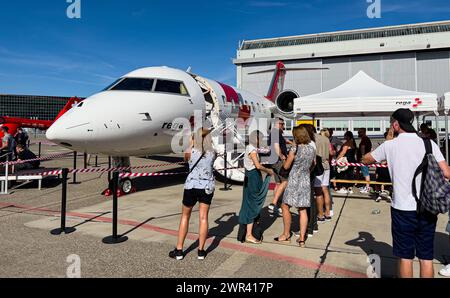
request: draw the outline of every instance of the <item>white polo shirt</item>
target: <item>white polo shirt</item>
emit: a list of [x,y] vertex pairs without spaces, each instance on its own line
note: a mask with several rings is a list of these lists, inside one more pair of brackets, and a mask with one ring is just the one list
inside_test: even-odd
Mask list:
[[[392,203],[392,207],[398,210],[407,211],[416,211],[417,207],[415,199],[412,193],[412,182],[415,171],[421,163],[426,152],[423,140],[416,133],[402,133],[395,139],[384,143],[371,153],[374,159],[378,162],[387,161],[391,178],[393,183],[394,190]],[[438,163],[445,160],[437,144],[432,141],[432,145],[433,153]],[[421,175],[416,179],[417,191],[420,192],[420,183]]]

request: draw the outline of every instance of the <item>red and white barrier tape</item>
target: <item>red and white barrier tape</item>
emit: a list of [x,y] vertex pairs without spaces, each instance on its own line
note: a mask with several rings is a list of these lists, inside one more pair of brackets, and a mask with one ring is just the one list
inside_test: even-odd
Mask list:
[[[130,169],[130,167],[125,168],[98,168],[76,169],[69,169],[69,174],[78,173],[100,173],[118,171],[126,171]],[[189,172],[167,173],[161,173],[155,172],[157,173],[121,173],[119,177],[136,177],[159,176],[164,176],[182,174],[186,174]],[[53,176],[62,174],[62,169],[58,170],[37,173],[23,174],[20,175],[27,176]],[[238,169],[242,169],[237,167],[229,168],[226,170]],[[154,166],[145,166],[148,167],[157,167],[162,165],[156,165]],[[219,169],[216,171],[223,171],[226,169]]]
[[[37,161],[45,161],[58,158],[68,156],[66,155],[71,155],[74,153],[70,152],[65,152],[67,153],[61,153],[50,155],[44,157],[26,160],[14,161],[8,162],[8,165],[13,165],[20,164]],[[2,162],[1,164],[0,162],[0,166],[2,165],[6,165],[6,162]]]
[[119,175],[120,178],[137,177],[144,177],[161,176],[170,176],[175,175],[188,174],[188,172],[184,172],[172,173],[168,172],[170,173],[123,173]]
[[338,162],[334,160],[332,162],[332,166],[343,166],[358,167],[362,167],[379,168],[388,168],[388,165],[386,164],[374,164],[368,165],[361,163],[348,163]]
[[53,146],[57,146],[59,145],[48,141],[44,141],[42,142],[31,142],[30,145],[38,145],[40,143],[41,145],[45,145],[55,147]]

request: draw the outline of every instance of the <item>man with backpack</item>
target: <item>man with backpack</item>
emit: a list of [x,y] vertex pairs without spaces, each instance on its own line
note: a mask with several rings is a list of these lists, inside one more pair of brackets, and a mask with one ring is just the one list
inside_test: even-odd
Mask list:
[[[368,164],[379,163],[383,161],[387,161],[394,189],[391,212],[392,224],[393,252],[395,256],[399,258],[399,276],[403,278],[413,278],[413,261],[416,256],[420,259],[420,276],[424,278],[434,277],[433,261],[434,257],[434,238],[438,213],[423,210],[426,202],[422,202],[423,192],[427,191],[421,174],[417,175],[421,166],[427,160],[434,160],[435,167],[426,167],[433,170],[435,175],[441,175],[440,184],[436,187],[447,186],[444,177],[450,180],[450,169],[436,143],[430,142],[426,146],[423,139],[419,137],[413,125],[414,119],[414,113],[408,109],[398,109],[391,117],[391,131],[399,135],[396,139],[386,141],[374,151],[364,156],[363,163]],[[413,186],[413,181],[419,185],[418,192],[414,195]],[[419,204],[415,201],[418,193],[420,197]],[[424,173],[430,174],[430,172],[423,169]]]

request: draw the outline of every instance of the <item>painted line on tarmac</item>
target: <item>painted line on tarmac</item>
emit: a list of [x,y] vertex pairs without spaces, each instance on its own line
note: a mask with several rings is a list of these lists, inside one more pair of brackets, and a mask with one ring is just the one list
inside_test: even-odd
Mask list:
[[[221,241],[219,245],[222,248],[230,249],[236,251],[267,258],[287,262],[302,267],[320,271],[354,278],[368,278],[365,274],[331,265],[327,265],[295,257],[288,256],[277,253],[267,251],[254,247],[250,247],[240,244],[233,243],[226,241]],[[138,221],[123,219],[118,220],[118,224],[141,228],[155,232],[177,237],[179,232],[176,230],[168,229],[148,224],[143,224]],[[5,207],[21,209],[29,211],[37,211],[50,213],[56,216],[61,212],[58,211],[15,204],[13,203],[0,203],[0,208]],[[75,212],[67,212],[67,217],[75,217],[83,219],[92,219],[94,215]],[[113,219],[106,217],[95,217],[95,222],[111,223]],[[189,233],[186,239],[193,240],[197,240],[198,235]],[[214,239],[209,238],[207,241],[208,245],[212,243]]]

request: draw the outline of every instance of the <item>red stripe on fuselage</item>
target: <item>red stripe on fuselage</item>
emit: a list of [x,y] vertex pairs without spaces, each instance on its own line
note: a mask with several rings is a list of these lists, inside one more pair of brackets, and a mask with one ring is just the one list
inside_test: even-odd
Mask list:
[[221,86],[225,93],[227,102],[230,102],[231,104],[232,100],[235,104],[239,104],[239,97],[236,91],[231,87],[222,83],[218,82],[219,85]]
[[[247,105],[244,105],[244,103],[239,103],[239,95],[235,90],[235,89],[229,86],[219,82],[217,83],[221,86],[225,93],[227,102],[232,102],[232,100],[235,104],[239,105],[239,109],[238,118],[240,118],[244,120],[245,121],[249,118],[251,117],[251,107]],[[243,99],[241,95],[242,101]]]

